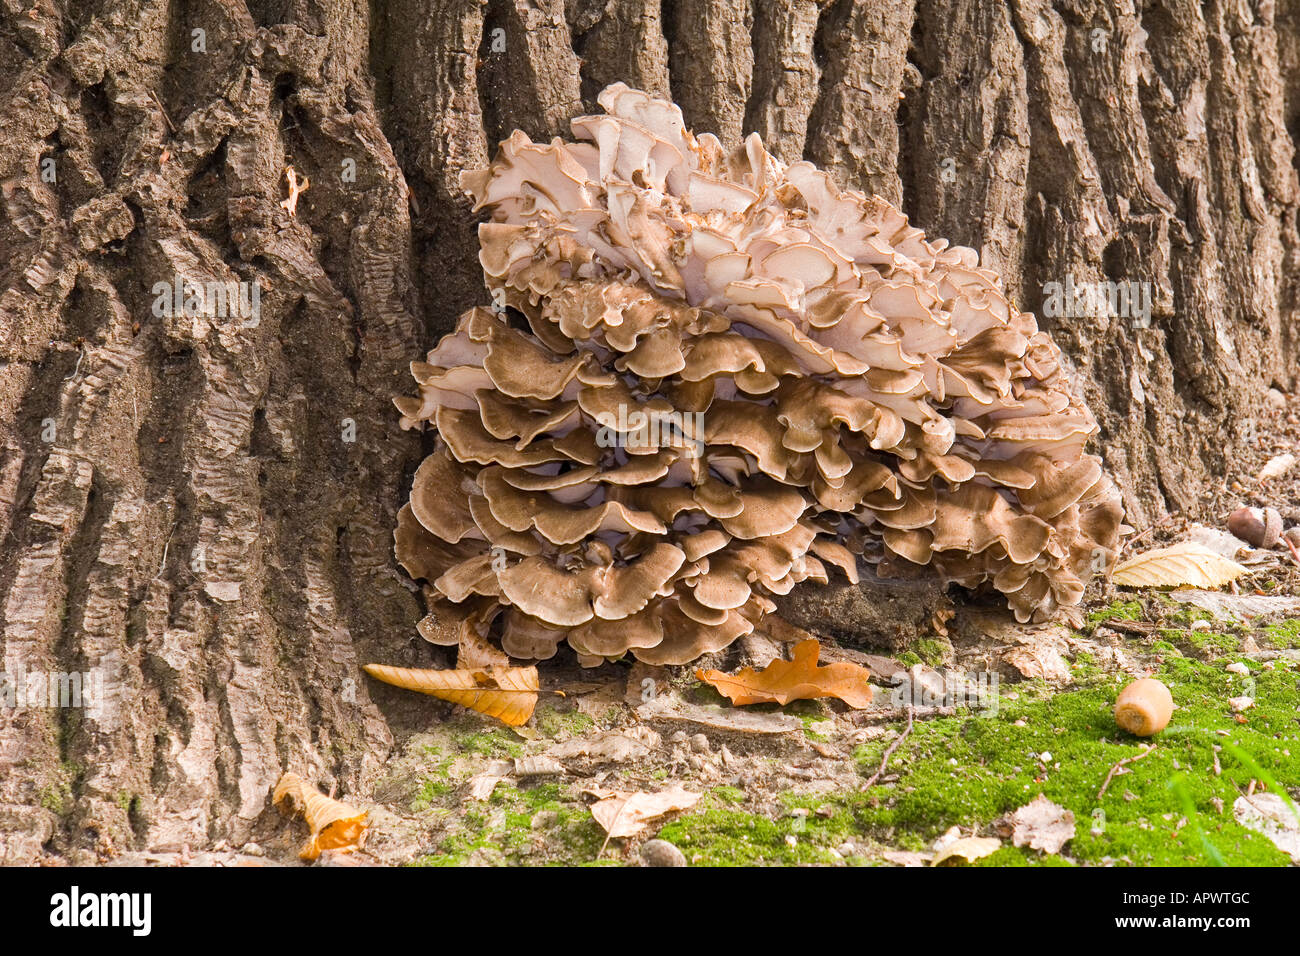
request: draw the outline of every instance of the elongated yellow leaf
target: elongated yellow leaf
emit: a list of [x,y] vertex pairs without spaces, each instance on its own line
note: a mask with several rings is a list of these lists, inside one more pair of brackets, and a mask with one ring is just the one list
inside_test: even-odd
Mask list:
[[311,831],[311,839],[299,854],[302,859],[315,860],[323,850],[352,850],[359,846],[366,828],[366,813],[321,793],[293,773],[285,773],[277,784],[273,796],[273,802],[278,805],[287,799],[294,811],[301,812]]
[[1150,550],[1122,562],[1115,569],[1112,580],[1119,585],[1131,587],[1174,587],[1186,585],[1212,589],[1220,587],[1247,573],[1247,568],[1199,544],[1185,542],[1168,547]]
[[509,726],[521,726],[530,718],[538,700],[539,682],[537,667],[493,667],[471,670],[410,669],[368,663],[363,670],[380,681],[456,703],[500,720]]

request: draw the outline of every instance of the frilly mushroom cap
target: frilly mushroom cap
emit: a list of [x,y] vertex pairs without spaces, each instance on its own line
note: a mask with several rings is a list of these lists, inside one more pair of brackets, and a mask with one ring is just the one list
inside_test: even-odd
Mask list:
[[1069,387],[1058,351],[1030,314],[1017,311],[973,250],[930,241],[887,201],[840,189],[811,163],[779,163],[754,135],[729,156],[712,136],[688,133],[677,107],[615,83],[598,98],[608,115],[574,119],[575,142],[534,143],[516,131],[489,167],[463,175],[462,185],[492,220],[480,226],[481,260],[496,307],[472,309],[413,372],[420,392],[396,400],[404,428],[433,424],[441,440],[418,471],[395,537],[399,561],[441,600],[505,608],[494,625],[513,656],[545,658],[565,639],[588,665],[627,654],[655,664],[687,662],[749,633],[780,595],[806,580],[826,581],[833,566],[856,582],[861,559],[886,576],[930,575],[971,588],[987,584],[1002,592],[1020,620],[1043,620],[1080,599],[1088,576],[1112,562],[1120,528],[1120,497],[1096,458],[1082,452],[1097,424]]

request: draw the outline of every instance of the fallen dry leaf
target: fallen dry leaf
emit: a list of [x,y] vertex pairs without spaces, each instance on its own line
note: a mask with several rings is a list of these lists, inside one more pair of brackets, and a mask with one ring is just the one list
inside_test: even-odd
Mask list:
[[513,768],[515,775],[520,778],[565,774],[565,768],[555,758],[544,755],[533,755],[514,759]]
[[790,735],[800,733],[804,726],[799,718],[785,713],[762,713],[712,705],[698,705],[684,701],[679,698],[664,694],[636,708],[637,717],[646,722],[672,724],[684,722],[709,730],[743,734]]
[[662,739],[657,732],[643,725],[633,725],[629,727],[606,731],[593,738],[575,738],[552,747],[547,753],[556,759],[586,758],[597,763],[619,763],[629,759],[645,757],[662,744]]
[[1270,458],[1257,475],[1257,481],[1264,482],[1285,475],[1296,463],[1296,457],[1288,453]]
[[460,630],[457,660],[457,668],[463,670],[482,670],[493,667],[507,667],[511,664],[509,657],[479,634],[468,619]]
[[868,682],[869,672],[858,664],[843,662],[818,667],[820,644],[815,638],[799,642],[794,648],[792,661],[774,660],[762,672],[747,667],[734,676],[714,670],[696,672],[698,678],[711,685],[737,705],[775,702],[783,705],[793,700],[836,697],[856,709],[865,708],[871,702],[872,691]]
[[931,859],[932,854],[912,851],[886,851],[881,854],[883,859],[895,865],[903,867],[919,867],[926,866]]
[[1218,588],[1247,573],[1249,569],[1199,544],[1184,542],[1169,547],[1150,550],[1120,563],[1115,569],[1112,580],[1115,584],[1132,587],[1174,587],[1186,585],[1201,588]]
[[530,718],[538,700],[539,680],[536,667],[491,667],[479,670],[459,670],[414,669],[367,663],[363,670],[380,681],[456,703],[497,719],[510,726],[521,726]]
[[934,847],[935,855],[930,862],[930,866],[940,866],[950,861],[961,860],[971,862],[987,856],[1001,848],[1000,839],[989,837],[960,837],[956,835],[957,828],[954,827],[935,842]]
[[350,851],[360,846],[366,827],[366,813],[320,792],[293,773],[285,773],[277,784],[273,796],[273,803],[278,805],[287,800],[293,812],[301,812],[311,831],[311,838],[299,854],[302,859],[315,860],[324,851],[333,850]]
[[1293,863],[1300,864],[1300,813],[1295,804],[1274,793],[1259,793],[1238,797],[1233,804],[1233,814],[1238,823],[1265,836],[1281,850],[1289,855]]
[[601,797],[591,808],[592,816],[611,837],[623,837],[634,836],[645,829],[646,821],[673,811],[690,809],[703,795],[689,791],[675,783],[672,787],[656,793],[597,790],[584,791]]
[[1300,612],[1300,596],[1275,595],[1233,594],[1215,591],[1190,590],[1170,592],[1170,598],[1180,603],[1186,603],[1208,612],[1218,621],[1236,621],[1243,617]]
[[1009,819],[1013,827],[1012,840],[1016,847],[1026,846],[1050,854],[1056,854],[1075,834],[1075,815],[1039,793],[1033,801],[1015,811]]
[[498,784],[512,773],[514,768],[513,763],[507,760],[492,760],[485,769],[469,778],[469,795],[471,799],[481,801],[489,799]]

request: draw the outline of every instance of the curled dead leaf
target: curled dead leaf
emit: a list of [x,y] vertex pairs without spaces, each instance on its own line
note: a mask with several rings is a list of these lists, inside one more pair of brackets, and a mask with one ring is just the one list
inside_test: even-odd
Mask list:
[[958,861],[972,862],[997,851],[1001,846],[1001,841],[996,838],[974,837],[965,837],[936,845],[936,854],[930,863],[931,866],[954,865]]
[[480,670],[492,667],[508,667],[510,663],[509,657],[477,632],[473,627],[466,626],[461,629],[458,649],[457,668],[468,670]]
[[1293,801],[1275,793],[1259,793],[1238,797],[1234,802],[1232,808],[1234,819],[1243,826],[1264,835],[1280,850],[1288,854],[1293,864],[1300,865],[1300,812]]
[[747,667],[735,675],[728,675],[716,670],[697,670],[697,678],[713,686],[736,705],[776,702],[783,705],[793,700],[836,697],[856,709],[865,708],[870,703],[872,695],[867,669],[855,663],[843,662],[818,667],[820,644],[815,638],[800,642],[794,647],[791,661],[775,660],[760,672]]
[[1281,477],[1293,468],[1297,460],[1294,455],[1287,453],[1270,458],[1257,475],[1257,481],[1264,482]]
[[515,776],[523,778],[557,775],[565,774],[565,768],[555,758],[548,755],[532,755],[514,759],[513,768]]
[[584,791],[600,797],[591,808],[593,817],[611,838],[633,836],[645,830],[647,821],[673,811],[689,809],[697,803],[702,795],[686,790],[679,784],[655,793],[600,790]]
[[350,805],[327,796],[309,785],[294,773],[285,773],[277,784],[273,796],[273,803],[279,805],[287,801],[291,811],[302,814],[311,831],[311,838],[298,855],[305,860],[315,860],[324,851],[350,851],[360,847],[366,828],[366,813]]
[[513,762],[506,760],[494,760],[489,762],[487,767],[469,779],[469,795],[472,800],[482,801],[490,798],[498,783],[507,778],[514,770]]
[[1247,573],[1248,569],[1200,544],[1183,542],[1172,546],[1150,550],[1121,562],[1115,569],[1112,580],[1119,585],[1131,587],[1175,587],[1187,585],[1200,588],[1218,588]]
[[448,670],[403,668],[368,663],[363,670],[380,681],[456,703],[500,720],[509,726],[521,726],[530,718],[538,700],[539,682],[537,667],[492,667],[476,670]]

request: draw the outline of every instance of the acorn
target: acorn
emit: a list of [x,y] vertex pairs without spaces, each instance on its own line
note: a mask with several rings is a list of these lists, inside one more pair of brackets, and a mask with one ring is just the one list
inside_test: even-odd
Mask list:
[[1277,544],[1282,532],[1282,520],[1278,511],[1272,508],[1242,507],[1234,511],[1228,518],[1227,526],[1230,533],[1254,547],[1261,548],[1270,548]]
[[1148,737],[1160,732],[1168,725],[1173,709],[1173,700],[1169,689],[1160,681],[1150,678],[1145,678],[1130,683],[1119,694],[1114,710],[1115,720],[1122,729],[1137,736]]

